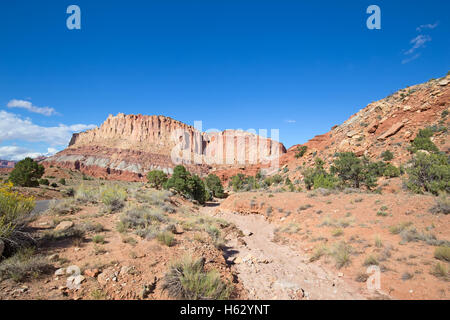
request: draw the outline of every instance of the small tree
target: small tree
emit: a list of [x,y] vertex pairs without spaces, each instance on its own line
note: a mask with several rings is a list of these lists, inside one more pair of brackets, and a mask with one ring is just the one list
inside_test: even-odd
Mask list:
[[415,193],[422,193],[425,191],[438,195],[439,191],[445,191],[450,194],[450,165],[448,157],[443,154],[427,154],[423,152],[417,152],[411,162],[411,167],[406,170],[409,176],[406,186]]
[[187,184],[187,180],[190,175],[189,171],[187,171],[185,167],[181,165],[179,165],[174,168],[174,171],[172,175],[167,181],[164,185],[166,189],[172,188],[184,194],[189,194],[189,188]]
[[305,154],[307,150],[307,146],[299,146],[296,151],[297,151],[295,155],[296,158],[301,158]]
[[433,136],[434,133],[430,128],[420,129],[416,137],[412,142],[410,147],[407,149],[411,152],[414,153],[418,151],[419,150],[425,150],[431,152],[438,152],[439,150],[436,145],[432,142],[430,138]]
[[150,185],[155,188],[157,189],[161,189],[163,185],[167,182],[168,178],[167,174],[164,172],[160,170],[154,170],[147,173],[147,179]]
[[304,180],[305,185],[308,190],[310,190],[314,187],[315,189],[320,188],[326,188],[331,189],[336,187],[338,181],[334,175],[327,172],[324,168],[324,161],[319,158],[315,158],[315,168],[308,168],[303,172]]
[[66,185],[66,181],[65,178],[61,178],[60,180],[59,178],[59,183],[62,185]]
[[342,180],[344,184],[348,184],[355,188],[359,188],[363,184],[369,189],[376,186],[376,179],[375,175],[371,172],[370,167],[370,163],[367,158],[359,159],[354,153],[350,152],[343,152],[337,154],[337,159],[335,159],[331,168],[331,173],[336,173],[338,177]]
[[43,166],[39,164],[32,159],[28,157],[16,163],[15,167],[10,174],[9,179],[14,185],[25,187],[31,187],[40,186],[38,181],[43,175],[45,170]]
[[50,184],[50,183],[48,179],[39,179],[39,181],[38,181],[40,185],[44,185],[49,186]]
[[209,174],[205,179],[205,183],[207,188],[212,192],[213,196],[218,198],[222,198],[225,196],[223,187],[220,179],[217,175],[213,174]]
[[200,204],[204,204],[210,197],[206,190],[205,185],[202,179],[196,175],[191,175],[188,179],[187,183],[189,187],[189,193],[193,199],[197,200]]
[[208,199],[208,195],[203,181],[196,175],[192,175],[183,165],[179,165],[174,168],[174,172],[164,185],[166,189],[172,188],[185,195],[189,197],[198,201],[202,204]]
[[394,158],[394,154],[391,151],[387,150],[382,153],[381,152],[381,157],[382,157],[384,161],[389,161],[393,159]]

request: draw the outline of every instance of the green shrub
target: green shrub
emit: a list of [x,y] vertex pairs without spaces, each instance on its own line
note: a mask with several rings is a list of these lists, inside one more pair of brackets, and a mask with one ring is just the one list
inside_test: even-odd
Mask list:
[[185,258],[172,264],[168,272],[164,277],[162,287],[164,291],[167,291],[169,296],[176,299],[197,300],[203,300],[208,299],[221,300],[228,299],[233,288],[222,281],[218,272],[214,270],[208,271],[204,271],[204,259],[199,259],[195,260],[190,257],[185,257]]
[[391,178],[400,176],[401,172],[400,169],[389,163],[387,163],[385,169],[383,173],[383,176]]
[[394,158],[394,154],[391,151],[387,150],[381,153],[381,157],[382,157],[384,161],[389,161],[393,159]]
[[202,204],[206,201],[208,197],[204,182],[196,175],[192,175],[184,166],[179,165],[174,168],[174,171],[171,177],[165,184],[165,188],[169,189],[172,188],[184,195],[188,197],[197,201]]
[[211,191],[214,197],[220,198],[224,198],[225,196],[224,190],[220,179],[217,175],[213,174],[210,174],[205,178],[205,182],[207,189]]
[[58,184],[54,182],[53,183],[52,182],[50,186],[54,188],[58,187]]
[[370,169],[370,163],[367,158],[359,159],[353,152],[343,152],[337,154],[337,159],[335,159],[331,168],[331,173],[336,174],[341,179],[343,183],[355,188],[359,188],[361,185],[365,185],[369,189],[370,189],[376,186],[376,177]]
[[[258,189],[260,186],[256,178],[252,176],[246,176],[242,174],[237,174],[231,178],[230,183],[229,181],[229,186],[233,188],[233,191],[237,192],[242,191],[249,191],[254,189]],[[271,185],[273,181],[272,177],[269,177],[264,180],[264,184],[267,186]]]
[[295,158],[299,158],[304,157],[302,156],[306,153],[307,149],[307,146],[299,146],[296,151],[297,151],[295,155]]
[[432,137],[434,133],[432,129],[428,128],[425,128],[420,130],[408,149],[410,152],[414,153],[418,151],[419,150],[424,150],[432,152],[438,152],[439,150],[436,145],[432,142],[430,138]]
[[416,193],[422,193],[426,191],[438,195],[440,191],[450,192],[450,166],[448,157],[443,154],[428,154],[421,152],[415,154],[411,162],[411,167],[406,170],[409,176],[406,185],[409,189]]
[[93,242],[99,244],[103,244],[105,243],[105,239],[103,235],[95,235],[92,239]]
[[44,167],[28,157],[16,163],[14,169],[10,172],[9,180],[15,185],[25,187],[35,187],[39,185],[38,181],[43,175],[45,170]]
[[49,186],[50,184],[50,183],[48,179],[39,179],[39,181],[38,181],[40,185],[44,185]]
[[168,178],[167,174],[164,172],[160,170],[154,170],[147,173],[147,179],[150,185],[155,188],[160,189],[161,189],[163,185],[167,182]]
[[324,173],[326,174],[316,174],[314,177],[313,181],[314,189],[324,188],[329,189],[333,189],[337,186],[338,182],[338,179],[334,176],[330,174]]
[[336,187],[338,181],[335,176],[327,172],[324,168],[324,161],[319,158],[315,158],[315,168],[309,168],[305,169],[302,173],[304,178],[305,187],[310,191],[314,186],[314,189],[323,188],[331,189]]
[[65,185],[66,185],[66,181],[65,178],[61,178],[61,180],[60,178],[58,182],[60,183],[58,184]]

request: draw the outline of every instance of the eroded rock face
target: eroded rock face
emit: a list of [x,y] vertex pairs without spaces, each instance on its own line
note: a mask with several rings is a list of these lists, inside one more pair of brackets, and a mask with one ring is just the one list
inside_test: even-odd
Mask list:
[[120,113],[116,116],[110,115],[101,126],[84,132],[74,134],[67,149],[43,161],[45,165],[55,164],[59,166],[81,171],[92,176],[124,180],[143,180],[148,171],[158,169],[171,174],[175,165],[182,164],[190,171],[200,175],[207,174],[212,168],[224,166],[238,167],[261,163],[270,159],[277,158],[287,151],[281,143],[248,132],[229,130],[223,132],[211,133],[202,132],[191,126],[167,117],[161,116],[127,115]]

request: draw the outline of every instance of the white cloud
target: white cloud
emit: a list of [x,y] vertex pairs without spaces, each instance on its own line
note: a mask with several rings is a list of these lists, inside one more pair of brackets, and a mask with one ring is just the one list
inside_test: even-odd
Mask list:
[[0,142],[7,140],[21,140],[29,142],[45,142],[53,146],[66,146],[70,140],[73,133],[97,127],[94,125],[77,124],[71,125],[60,124],[57,126],[51,127],[47,127],[36,125],[29,119],[23,119],[15,114],[0,110]]
[[27,157],[35,158],[41,156],[50,156],[56,153],[58,149],[52,148],[48,148],[46,153],[43,153],[35,152],[32,150],[25,148],[17,146],[0,146],[0,159],[5,160],[9,160],[18,161],[23,159]]
[[417,54],[416,54],[413,56],[409,58],[407,58],[403,60],[402,59],[402,64],[405,64],[417,59],[418,58],[419,58],[421,54],[419,53]]
[[296,123],[296,120],[288,119],[289,120],[285,120],[285,122],[290,123]]
[[50,116],[56,114],[56,112],[54,108],[48,107],[38,107],[33,105],[30,101],[13,99],[8,102],[7,107],[12,108],[22,108],[34,113],[43,114],[41,115]]
[[411,40],[410,43],[411,44],[413,45],[410,49],[405,52],[406,55],[414,53],[416,50],[420,48],[425,46],[426,43],[431,41],[432,40],[430,36],[426,35],[418,35],[418,36]]
[[433,29],[437,27],[439,23],[440,22],[437,22],[433,24],[427,24],[421,25],[415,29],[418,30],[416,31],[420,32],[425,29]]

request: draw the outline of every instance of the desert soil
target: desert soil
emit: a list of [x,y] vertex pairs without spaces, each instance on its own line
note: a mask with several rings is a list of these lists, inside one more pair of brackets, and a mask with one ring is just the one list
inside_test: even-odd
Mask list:
[[237,265],[238,275],[248,293],[250,299],[364,299],[357,288],[351,286],[335,274],[328,272],[318,265],[309,263],[307,255],[297,251],[286,245],[273,242],[275,226],[259,215],[243,215],[225,210],[221,210],[216,215],[213,208],[206,207],[201,210],[206,214],[211,214],[216,217],[224,219],[235,224],[244,233],[243,242],[236,238],[228,239],[228,248],[225,253],[227,259]]

